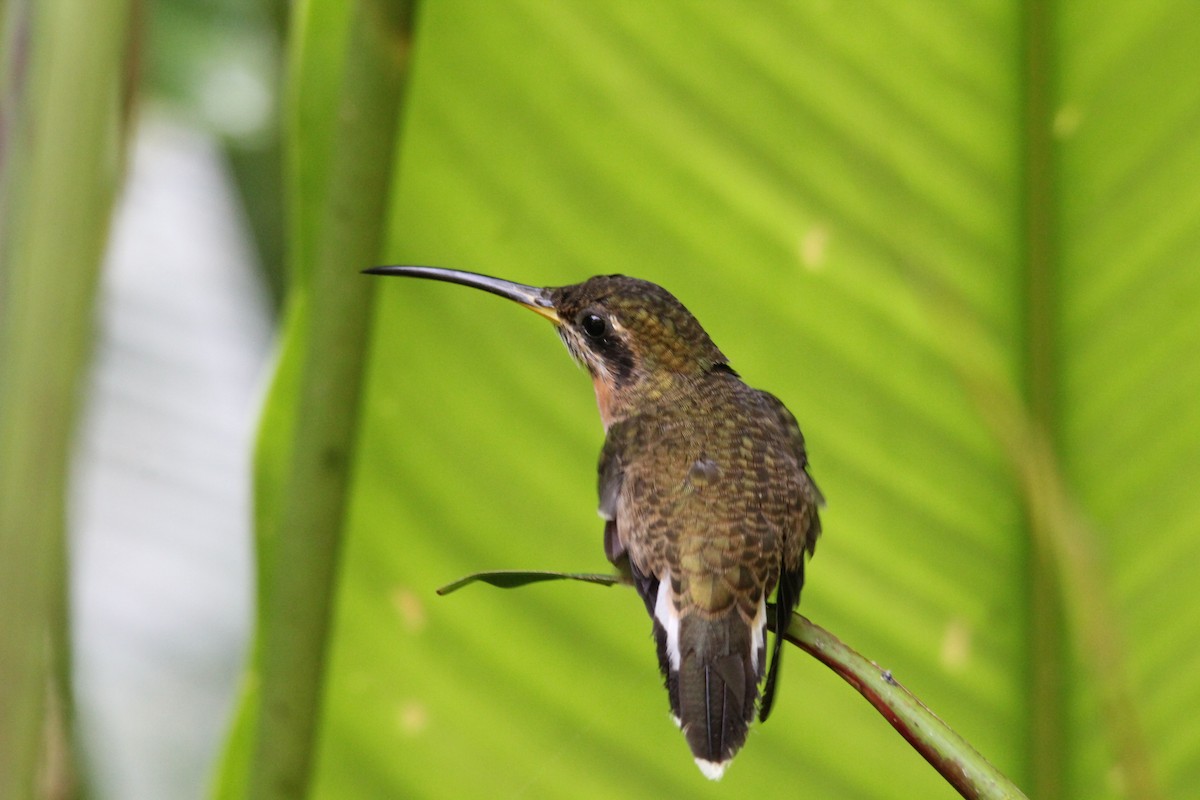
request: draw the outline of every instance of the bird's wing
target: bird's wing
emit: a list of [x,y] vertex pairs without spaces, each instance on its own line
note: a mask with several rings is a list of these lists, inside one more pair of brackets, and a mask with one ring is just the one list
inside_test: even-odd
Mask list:
[[804,551],[811,556],[821,530],[818,509],[824,503],[824,499],[808,472],[808,461],[804,437],[795,418],[779,399],[768,393],[759,391],[762,401],[773,412],[773,416],[787,440],[789,448],[796,461],[797,472],[791,479],[793,497],[789,498],[797,510],[791,528],[784,531],[784,549],[776,598],[775,633],[770,664],[759,710],[760,721],[765,721],[769,715],[773,704],[782,649],[783,633],[792,612],[798,603],[804,580]]
[[599,463],[598,476],[599,514],[605,521],[604,539],[605,553],[612,564],[632,579],[635,588],[653,617],[660,582],[654,572],[643,573],[630,559],[628,549],[628,531],[622,531],[618,523],[618,507],[624,483],[626,460],[636,432],[631,421],[616,422],[609,427]]
[[598,471],[598,492],[599,500],[598,513],[605,522],[605,551],[608,558],[614,565],[621,566],[621,562],[628,559],[626,543],[621,540],[617,526],[617,508],[624,477],[624,466],[621,455],[624,425],[617,423],[610,429],[600,456]]
[[821,530],[818,509],[825,505],[825,500],[809,473],[805,439],[795,418],[782,402],[770,393],[758,391],[764,402],[772,411],[780,429],[786,436],[792,453],[796,460],[799,472],[796,476],[795,490],[796,494],[795,501],[803,511],[794,530],[785,532],[792,539],[785,545],[784,572],[802,568],[801,552],[806,550],[811,557]]

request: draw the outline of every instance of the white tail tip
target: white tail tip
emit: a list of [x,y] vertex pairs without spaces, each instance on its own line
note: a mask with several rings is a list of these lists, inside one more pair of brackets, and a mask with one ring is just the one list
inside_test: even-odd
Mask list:
[[714,762],[697,758],[695,761],[701,772],[710,780],[716,781],[721,779],[728,764],[728,761],[720,762]]

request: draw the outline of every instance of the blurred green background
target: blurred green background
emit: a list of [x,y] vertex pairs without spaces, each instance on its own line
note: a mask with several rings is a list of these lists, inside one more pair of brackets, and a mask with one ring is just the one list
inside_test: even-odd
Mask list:
[[[644,608],[632,592],[566,583],[435,597],[434,588],[470,571],[505,568],[605,571],[593,473],[603,435],[587,383],[543,321],[466,288],[359,277],[374,262],[456,266],[542,286],[576,282],[596,273],[627,272],[668,286],[696,315],[749,383],[777,394],[799,418],[828,508],[800,610],[888,669],[1034,798],[1190,797],[1200,779],[1200,601],[1193,576],[1200,557],[1200,135],[1200,7],[1190,2],[662,2],[429,1],[415,6],[323,0],[259,5],[178,0],[111,7],[112,24],[138,30],[139,103],[222,137],[266,274],[284,313],[281,369],[265,405],[256,481],[261,624],[236,723],[209,777],[223,797],[241,796],[255,775],[265,664],[298,658],[272,634],[307,617],[269,613],[278,576],[310,571],[284,554],[305,444],[305,392],[326,373],[303,364],[354,365],[363,347],[321,354],[346,307],[369,332],[362,397],[345,392],[347,493],[342,541],[314,557],[337,577],[311,793],[316,797],[518,797],[799,795],[865,798],[953,797],[952,791],[856,693],[805,654],[789,652],[772,722],[757,728],[721,784],[704,781],[668,718]],[[21,85],[14,22],[39,17],[28,4],[6,4],[5,100]],[[0,311],[10,314],[23,261],[6,246]],[[4,153],[5,212],[14,215],[15,169]],[[10,324],[5,349],[36,347]],[[356,119],[391,120],[360,140]],[[356,286],[350,305],[331,305],[340,286]]]

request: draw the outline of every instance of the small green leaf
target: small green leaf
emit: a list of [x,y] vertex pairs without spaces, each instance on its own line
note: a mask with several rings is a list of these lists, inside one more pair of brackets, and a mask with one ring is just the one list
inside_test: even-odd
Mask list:
[[560,580],[573,580],[609,586],[623,582],[618,576],[592,573],[568,573],[549,571],[509,571],[502,570],[473,573],[436,589],[438,595],[447,595],[475,582],[482,582],[500,588],[515,588],[541,582]]

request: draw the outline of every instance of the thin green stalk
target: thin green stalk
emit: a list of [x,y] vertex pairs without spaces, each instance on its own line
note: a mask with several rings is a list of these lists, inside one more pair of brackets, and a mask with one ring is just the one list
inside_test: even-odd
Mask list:
[[[1033,422],[1047,432],[1054,429],[1055,378],[1054,327],[1055,206],[1053,148],[1051,138],[1051,120],[1053,97],[1051,52],[1053,17],[1049,0],[1028,0],[1024,7],[1024,100],[1023,239],[1025,246],[1025,395]],[[1026,704],[1029,716],[1028,755],[1034,796],[1051,800],[1065,795],[1064,774],[1068,752],[1065,702],[1067,665],[1061,588],[1053,553],[1046,531],[1037,529],[1040,521],[1032,509],[1027,509],[1027,548],[1029,657],[1029,691]]]
[[1065,605],[1060,612],[1068,622],[1077,648],[1086,656],[1086,665],[1097,690],[1103,716],[1104,728],[1129,798],[1152,800],[1161,796],[1137,709],[1133,699],[1124,656],[1125,651],[1102,562],[1096,543],[1096,532],[1090,528],[1067,488],[1051,444],[1044,432],[1031,424],[1016,398],[981,380],[967,382],[1009,456],[1029,509],[1034,531],[1041,537],[1040,544],[1061,583]]
[[[1092,671],[1105,718],[1107,734],[1131,797],[1147,799],[1159,796],[1147,748],[1129,688],[1119,633],[1112,623],[1116,617],[1109,597],[1095,535],[1075,506],[1059,468],[1057,432],[1060,428],[1057,400],[1058,287],[1056,279],[1059,266],[1056,163],[1051,124],[1056,100],[1054,49],[1055,14],[1052,0],[1028,0],[1024,7],[1024,136],[1023,236],[1025,247],[1025,415],[1011,408],[1000,415],[1008,418],[998,429],[1022,484],[1028,527],[1030,718],[1029,754],[1034,796],[1051,800],[1067,795],[1065,771],[1071,759],[1072,744],[1066,718],[1068,687],[1068,642],[1073,641]],[[983,402],[1003,405],[1002,393]]]
[[99,0],[82,4],[61,0],[37,3],[31,20],[27,84],[9,87],[24,102],[5,162],[3,207],[8,215],[1,258],[4,278],[0,335],[0,798],[74,793],[68,750],[71,705],[67,675],[65,499],[69,456],[78,409],[78,397],[90,353],[93,299],[122,161],[124,109],[121,103],[130,13],[129,0]]
[[895,679],[889,671],[868,660],[827,631],[798,614],[793,614],[784,638],[812,655],[838,674],[865,697],[888,721],[964,798],[984,800],[1013,800],[1026,797],[1014,784]]
[[[930,303],[928,317],[936,321],[944,339],[962,344],[950,352],[959,377],[1012,468],[1018,492],[1026,506],[1031,550],[1039,560],[1042,600],[1053,605],[1043,613],[1055,615],[1053,622],[1042,621],[1036,632],[1054,662],[1045,671],[1040,691],[1048,695],[1047,701],[1062,706],[1067,687],[1049,678],[1063,681],[1066,640],[1052,647],[1051,630],[1058,637],[1067,637],[1078,650],[1101,701],[1105,732],[1130,797],[1147,800],[1161,796],[1129,681],[1121,635],[1096,532],[1091,529],[1068,488],[1047,430],[1032,421],[1026,399],[1018,395],[1006,376],[980,365],[999,361],[972,355],[989,351],[988,336],[964,306],[945,296]],[[1035,732],[1046,738],[1047,746],[1067,758],[1069,741],[1052,737],[1053,725],[1066,726],[1062,714],[1046,714]],[[1030,781],[1041,779],[1047,791],[1063,790],[1064,765],[1040,764]],[[1030,659],[1039,655],[1031,646]]]
[[[973,800],[1020,800],[1026,797],[1015,785],[894,678],[890,672],[864,657],[824,629],[797,613],[793,613],[784,636],[786,640],[806,651],[834,671],[868,700],[885,719],[964,797]],[[551,580],[571,580],[609,586],[628,582],[618,575],[507,570],[473,573],[437,589],[439,595],[449,594],[477,582],[508,589]]]
[[[1054,608],[1063,637],[1069,633],[1098,692],[1102,708],[1104,728],[1130,797],[1146,800],[1161,797],[1129,680],[1121,634],[1098,540],[1070,492],[1048,433],[1031,419],[1027,403],[1008,382],[1007,376],[980,366],[984,363],[997,363],[996,359],[979,359],[968,354],[988,352],[988,335],[963,306],[946,297],[929,305],[928,318],[936,320],[946,340],[963,343],[952,352],[952,360],[965,387],[1012,467],[1019,495],[1026,505],[1032,547],[1055,583]],[[1043,765],[1042,780],[1063,776],[1062,765]],[[1051,683],[1043,691],[1056,691],[1050,701],[1062,704],[1066,686],[1055,689]],[[1068,743],[1058,739],[1049,743],[1066,757]]]
[[289,467],[276,528],[262,536],[266,557],[259,648],[261,697],[249,783],[250,796],[257,798],[307,797],[312,774],[338,560],[358,424],[362,378],[374,285],[357,273],[379,259],[408,38],[407,5],[383,0],[363,0],[355,5],[345,53],[345,66],[334,125],[333,147],[323,222],[302,286],[308,326],[288,347],[303,347],[299,400]]

